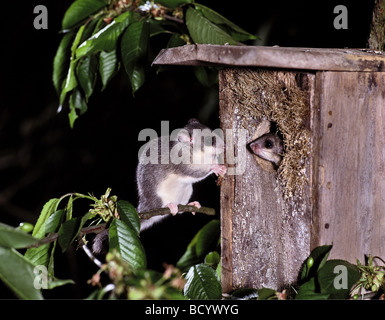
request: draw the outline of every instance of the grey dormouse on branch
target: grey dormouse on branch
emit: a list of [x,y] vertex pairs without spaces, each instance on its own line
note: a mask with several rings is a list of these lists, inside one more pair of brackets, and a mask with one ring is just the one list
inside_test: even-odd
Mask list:
[[[139,213],[161,208],[169,208],[171,215],[178,214],[178,205],[192,205],[200,209],[200,203],[196,201],[189,202],[193,191],[193,184],[204,179],[212,174],[223,176],[227,170],[225,166],[219,163],[219,157],[224,151],[225,145],[223,140],[217,133],[201,123],[196,119],[190,119],[183,129],[175,130],[168,136],[161,136],[146,143],[139,152],[139,161],[136,172],[136,176],[139,202],[137,209]],[[93,251],[97,254],[102,251],[104,242],[108,239],[108,229],[96,236],[93,243]],[[167,215],[152,216],[148,219],[141,219],[141,231],[147,229],[163,220]]]
[[[142,212],[157,208],[168,207],[173,215],[178,213],[177,204],[185,205],[189,203],[193,188],[193,183],[200,181],[214,173],[218,176],[226,174],[226,167],[218,163],[218,158],[224,151],[225,145],[222,138],[208,127],[202,124],[196,119],[190,119],[183,129],[175,131],[169,136],[163,136],[147,143],[147,148],[143,148],[139,160],[136,173],[139,201],[137,211]],[[146,220],[141,220],[141,230],[145,230],[154,224],[162,220],[165,216],[156,216]],[[148,163],[150,150],[158,150],[157,154]],[[199,208],[200,206],[199,202],[195,201],[190,203]]]

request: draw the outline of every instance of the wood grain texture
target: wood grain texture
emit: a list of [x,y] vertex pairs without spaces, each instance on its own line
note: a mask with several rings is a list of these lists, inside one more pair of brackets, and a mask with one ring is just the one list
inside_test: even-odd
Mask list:
[[[224,292],[228,292],[234,289],[242,287],[252,287],[257,288],[264,287],[279,288],[289,283],[295,282],[302,263],[310,251],[310,225],[311,217],[309,189],[305,192],[305,197],[291,201],[284,201],[282,187],[278,182],[276,172],[272,173],[264,170],[258,165],[250,152],[246,152],[245,165],[246,170],[240,174],[226,177],[222,184],[221,193],[222,264],[222,284]],[[230,90],[229,81],[236,81],[236,73],[230,69],[220,70],[220,113],[222,129],[233,129],[233,145],[237,147],[240,134],[240,124],[242,115],[238,114],[236,101],[240,93]],[[296,77],[297,73],[270,71],[286,83],[287,89],[297,84]],[[251,134],[246,131],[246,143],[250,142],[255,127],[249,127]],[[261,84],[255,83],[255,87]],[[235,156],[239,155],[236,151]]]
[[318,144],[318,161],[315,173],[318,184],[313,186],[316,196],[314,200],[314,222],[312,246],[327,244],[333,244],[333,248],[330,258],[345,259],[355,264],[357,257],[362,263],[365,253],[385,257],[385,73],[375,73],[363,72],[357,73],[335,72],[320,72],[317,76],[316,100],[319,106],[319,125],[315,133],[315,139],[319,139]]
[[257,46],[240,46],[218,45],[202,45],[189,45],[173,48],[163,49],[153,61],[154,65],[196,65],[233,66],[253,66],[273,68],[325,71],[369,71],[380,72],[385,71],[385,55],[356,49],[334,49],[312,48],[277,47]]

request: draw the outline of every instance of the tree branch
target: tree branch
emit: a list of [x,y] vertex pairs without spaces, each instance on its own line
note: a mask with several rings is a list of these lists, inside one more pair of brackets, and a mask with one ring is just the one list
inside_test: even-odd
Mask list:
[[[212,208],[204,207],[198,208],[192,205],[178,205],[178,212],[197,212],[212,216],[216,215],[215,214],[215,210]],[[148,219],[154,216],[158,215],[162,215],[171,214],[170,208],[160,208],[157,209],[139,213],[140,219]],[[106,229],[106,224],[104,223],[102,224],[82,228],[79,234],[80,237],[87,234],[94,233],[99,233]],[[43,238],[36,243],[25,248],[36,248],[48,243],[55,242],[58,238],[58,233],[53,233],[44,238]]]
[[[106,224],[100,224],[98,225],[82,228],[79,234],[80,237],[86,234],[95,233],[99,233],[105,230]],[[46,236],[48,237],[43,238],[36,243],[25,248],[36,248],[48,243],[50,243],[56,241],[58,237],[58,233],[53,233]]]
[[[181,212],[197,212],[212,216],[215,215],[215,210],[211,208],[205,207],[198,208],[194,206],[190,205],[178,205],[178,211]],[[158,208],[160,209],[156,209],[144,212],[139,213],[140,218],[143,219],[148,219],[154,216],[158,215],[162,215],[171,214],[171,212],[169,208]]]

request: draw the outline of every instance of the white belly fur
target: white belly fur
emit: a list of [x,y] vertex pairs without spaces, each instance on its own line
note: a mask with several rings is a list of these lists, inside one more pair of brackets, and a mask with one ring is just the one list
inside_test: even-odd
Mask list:
[[190,199],[193,190],[191,184],[202,179],[197,179],[189,177],[185,177],[178,175],[174,174],[170,174],[157,188],[157,195],[161,198],[163,202],[163,207],[170,203],[183,204],[183,205],[187,204]]

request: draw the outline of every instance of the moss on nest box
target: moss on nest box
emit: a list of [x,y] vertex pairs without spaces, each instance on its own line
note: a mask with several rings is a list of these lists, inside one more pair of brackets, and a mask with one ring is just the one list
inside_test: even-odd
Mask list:
[[276,124],[277,130],[283,135],[284,149],[283,159],[278,170],[278,178],[283,188],[284,195],[285,199],[291,198],[295,196],[301,196],[307,180],[306,172],[306,164],[311,152],[311,136],[307,124],[309,112],[309,108],[305,94],[297,85],[294,73],[277,72],[255,69],[234,68],[232,71],[233,81],[229,81],[228,84],[233,93],[234,101],[230,102],[238,106],[238,115],[241,116],[240,123],[242,127],[248,129],[263,120],[267,120]]

